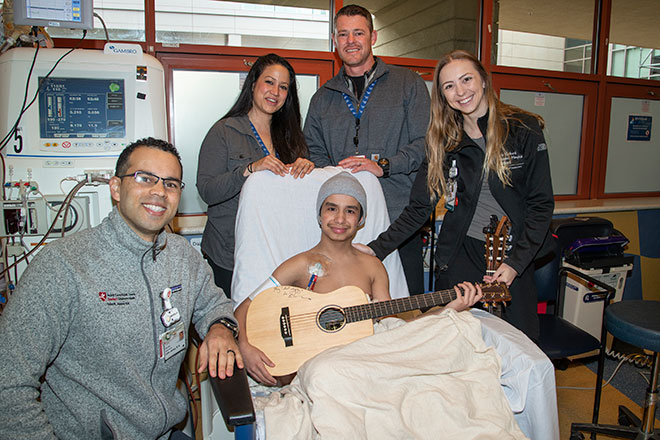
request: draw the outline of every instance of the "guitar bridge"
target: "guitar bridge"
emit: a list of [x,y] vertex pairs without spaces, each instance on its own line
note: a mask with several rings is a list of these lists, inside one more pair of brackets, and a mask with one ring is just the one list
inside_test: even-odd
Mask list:
[[284,307],[281,309],[280,320],[280,331],[286,347],[292,346],[293,345],[290,316],[288,307]]

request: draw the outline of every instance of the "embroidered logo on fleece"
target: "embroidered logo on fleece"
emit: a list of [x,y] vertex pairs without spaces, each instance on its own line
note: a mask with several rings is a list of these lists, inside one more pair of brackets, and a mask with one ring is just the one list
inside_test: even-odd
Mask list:
[[503,160],[504,166],[509,168],[511,170],[522,168],[524,164],[524,157],[520,152],[516,151],[512,151],[507,154],[503,154]]
[[538,152],[547,150],[547,145],[544,143],[540,143],[539,145],[538,143],[537,150]]

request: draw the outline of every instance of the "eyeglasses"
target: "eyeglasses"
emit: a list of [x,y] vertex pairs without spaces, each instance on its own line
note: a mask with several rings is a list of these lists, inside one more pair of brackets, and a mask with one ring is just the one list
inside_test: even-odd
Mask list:
[[162,180],[165,190],[171,192],[179,192],[183,190],[185,186],[184,182],[179,179],[169,177],[165,178],[160,177],[152,173],[144,171],[137,171],[134,173],[118,176],[120,178],[133,177],[136,182],[146,187],[152,187]]

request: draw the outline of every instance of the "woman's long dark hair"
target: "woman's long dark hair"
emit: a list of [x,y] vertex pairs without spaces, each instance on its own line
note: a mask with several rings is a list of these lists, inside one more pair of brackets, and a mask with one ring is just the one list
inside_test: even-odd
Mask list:
[[274,53],[271,53],[258,58],[250,69],[238,98],[234,105],[222,119],[246,115],[253,106],[253,86],[266,68],[271,65],[281,65],[288,70],[290,79],[287,97],[282,107],[272,115],[271,126],[271,137],[274,149],[285,164],[294,162],[298,157],[308,157],[308,150],[301,127],[301,120],[299,100],[297,90],[296,74],[293,68],[286,59]]

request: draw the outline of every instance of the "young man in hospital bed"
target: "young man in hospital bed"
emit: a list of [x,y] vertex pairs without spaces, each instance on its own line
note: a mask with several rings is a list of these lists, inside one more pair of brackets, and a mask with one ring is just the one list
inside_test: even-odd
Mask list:
[[[386,333],[387,339],[380,333],[347,345],[340,349],[330,349],[303,365],[292,385],[270,395],[270,399],[282,400],[277,404],[269,399],[266,405],[261,398],[256,401],[257,433],[263,429],[264,409],[270,420],[282,421],[272,414],[286,414],[287,423],[280,423],[281,437],[276,434],[266,440],[275,440],[291,433],[287,430],[300,424],[291,415],[308,420],[313,416],[314,428],[323,431],[324,425],[317,419],[331,413],[328,405],[350,405],[353,415],[338,422],[329,416],[328,422],[348,428],[362,425],[358,434],[344,436],[357,439],[364,432],[380,432],[371,422],[384,428],[395,427],[385,438],[424,438],[416,433],[403,434],[397,430],[410,425],[419,428],[412,420],[427,420],[427,411],[433,411],[435,418],[430,425],[452,423],[446,419],[472,421],[469,406],[457,403],[455,397],[467,395],[480,409],[494,407],[487,402],[494,396],[500,396],[503,390],[514,417],[523,433],[534,440],[558,440],[559,436],[554,370],[552,364],[536,345],[508,323],[482,310],[471,309],[469,313],[479,319],[464,325],[463,313],[444,312],[452,317],[437,320],[456,324],[448,329],[437,329],[435,316],[414,321],[403,326],[417,333],[405,335],[400,329]],[[303,180],[287,177],[283,179],[268,172],[253,173],[242,188],[236,226],[235,262],[232,296],[237,306],[249,297],[282,262],[317,245],[321,234],[315,207],[319,189],[326,180],[344,170],[336,166],[316,169]],[[480,373],[474,382],[497,386],[474,394],[461,392],[447,387],[443,406],[435,402],[439,387],[411,388],[409,394],[403,391],[391,398],[384,390],[391,390],[392,383],[404,385],[409,381],[424,384],[426,379],[435,378],[449,367],[460,364],[443,345],[459,340],[458,346],[472,347],[481,336],[487,347],[496,349],[501,361],[501,372],[497,378],[488,380]],[[353,174],[366,190],[369,212],[364,225],[359,229],[354,242],[368,243],[389,226],[389,217],[378,179],[366,171]],[[323,369],[355,384],[367,384],[370,388],[368,396],[381,399],[365,410],[366,397],[357,398],[357,404],[335,384],[335,377],[316,380],[312,373]],[[408,294],[401,264],[395,251],[383,261],[388,273],[391,297],[407,301]],[[386,417],[385,423],[375,417],[371,408],[381,408],[381,403],[398,404],[402,409],[399,414]],[[425,400],[423,408],[406,412],[402,399],[411,394]],[[302,386],[306,392],[319,392],[319,385],[329,385],[330,389],[326,396],[305,397],[305,405],[297,395]],[[380,341],[383,348],[392,350],[389,355],[366,353],[365,344],[376,344]],[[344,361],[335,352],[351,349],[357,359]],[[362,423],[351,418],[360,416],[369,418],[369,423]],[[459,323],[468,337],[460,339]],[[384,326],[394,320],[384,319],[377,326]],[[395,379],[382,379],[387,374],[398,375]],[[444,438],[440,430],[431,438]],[[446,417],[448,403],[454,411]],[[310,411],[307,403],[312,401],[314,405]],[[296,408],[285,412],[286,405]],[[484,367],[494,362],[480,362]],[[349,384],[349,392],[357,391]]]
[[[515,421],[499,383],[499,360],[494,350],[486,347],[481,339],[479,323],[471,314],[454,314],[468,308],[481,298],[481,289],[464,282],[456,290],[456,298],[446,306],[454,311],[421,319],[404,327],[399,319],[383,325],[387,331],[346,346],[327,350],[304,365],[300,370],[301,378],[265,399],[255,399],[257,408],[264,408],[266,439],[321,438],[446,438],[525,438]],[[267,369],[277,367],[266,354],[250,343],[246,323],[250,306],[262,305],[266,286],[296,286],[322,293],[332,292],[348,285],[357,286],[374,301],[390,300],[387,272],[380,261],[352,248],[352,240],[367,216],[367,196],[356,178],[344,171],[327,180],[320,188],[315,206],[322,238],[316,246],[287,260],[276,269],[271,277],[235,310],[242,331],[238,342],[246,365],[252,377],[267,385],[281,385],[290,379],[276,380]],[[281,336],[277,327],[269,327],[275,341]],[[300,333],[293,333],[293,340],[301,344]],[[296,319],[292,308],[291,321]],[[279,308],[273,303],[276,315]]]
[[[265,284],[274,285],[295,286],[319,293],[329,293],[346,286],[357,286],[373,301],[383,301],[391,299],[389,292],[389,280],[386,269],[378,258],[370,256],[355,249],[352,244],[358,229],[364,224],[367,211],[367,196],[362,186],[356,178],[346,172],[342,172],[330,178],[321,186],[317,199],[316,210],[321,231],[321,241],[313,248],[292,257],[280,265]],[[255,379],[264,384],[273,386],[289,383],[292,376],[275,379],[265,366],[276,367],[268,355],[248,342],[247,332],[243,331],[239,337],[239,346],[249,373]],[[462,291],[456,286],[456,298],[446,306],[457,311],[465,310],[481,298],[481,290],[468,283],[460,284]],[[246,316],[253,299],[247,298],[235,309],[240,328],[246,329]],[[260,289],[256,289],[255,294],[260,293]]]

